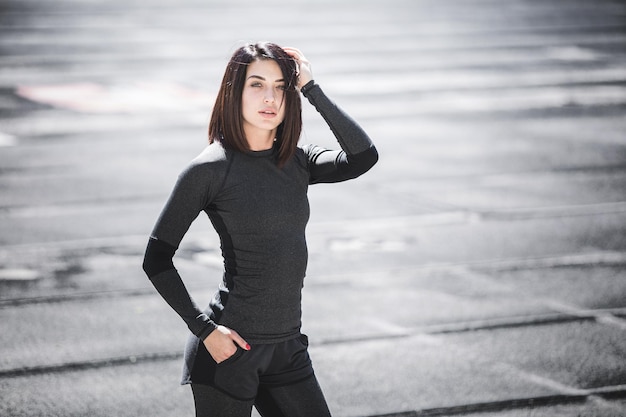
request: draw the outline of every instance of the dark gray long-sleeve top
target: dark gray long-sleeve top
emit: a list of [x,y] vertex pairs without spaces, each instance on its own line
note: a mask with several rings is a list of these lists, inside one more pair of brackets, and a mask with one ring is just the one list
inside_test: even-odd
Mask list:
[[[294,156],[281,169],[276,165],[275,150],[240,152],[226,149],[218,142],[212,143],[182,172],[154,228],[145,253],[144,270],[160,294],[181,317],[196,336],[203,340],[220,324],[237,331],[249,343],[276,343],[298,336],[301,324],[301,293],[308,258],[305,237],[305,228],[309,217],[308,184],[339,182],[357,177],[371,168],[378,159],[377,151],[368,136],[359,125],[328,99],[318,85],[311,82],[302,88],[303,93],[326,121],[343,150],[329,150],[313,145],[299,146]],[[190,296],[173,264],[174,253],[191,224],[202,211],[206,213],[219,236],[224,263],[223,281],[208,308],[202,311]]]

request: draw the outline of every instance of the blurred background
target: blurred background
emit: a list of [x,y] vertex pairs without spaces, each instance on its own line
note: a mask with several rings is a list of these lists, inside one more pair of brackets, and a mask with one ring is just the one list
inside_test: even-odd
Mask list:
[[[186,327],[155,292],[141,269],[144,248],[153,225],[181,169],[206,146],[206,130],[213,101],[230,54],[245,42],[265,40],[300,48],[312,63],[315,78],[329,96],[364,126],[380,151],[380,163],[357,181],[310,187],[312,215],[308,230],[310,261],[304,292],[304,331],[310,336],[314,367],[335,416],[620,416],[626,408],[626,5],[623,1],[540,0],[303,0],[255,2],[248,0],[0,0],[0,416],[190,416],[194,413],[190,389],[178,386]],[[200,216],[186,237],[174,261],[198,303],[207,304],[220,278],[220,245],[206,218]],[[303,143],[338,146],[321,118],[305,101]]]

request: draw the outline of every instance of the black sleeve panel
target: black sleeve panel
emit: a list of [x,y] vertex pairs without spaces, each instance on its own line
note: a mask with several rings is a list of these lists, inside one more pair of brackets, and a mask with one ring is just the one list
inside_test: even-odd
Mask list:
[[343,181],[356,178],[369,170],[378,161],[378,154],[376,148],[372,147],[362,152],[352,155],[348,154],[344,151],[335,151],[329,150],[313,145],[307,145],[304,149],[310,159],[310,184],[323,183],[330,183]]
[[145,253],[143,264],[143,269],[149,278],[151,278],[160,273],[174,268],[173,261],[173,257],[176,251],[175,247],[161,240],[151,237],[149,240]]
[[143,264],[143,268],[152,283],[159,293],[166,301],[180,316],[184,320],[191,332],[202,339],[206,338],[217,326],[196,304],[191,297],[177,271],[174,267],[172,259],[176,250],[172,245],[152,237],[148,243]]

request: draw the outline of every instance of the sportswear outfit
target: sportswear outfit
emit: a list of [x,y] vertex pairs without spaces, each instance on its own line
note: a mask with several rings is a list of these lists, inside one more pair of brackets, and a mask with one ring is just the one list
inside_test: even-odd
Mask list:
[[[262,151],[239,152],[226,148],[218,141],[213,142],[182,172],[152,232],[144,259],[144,269],[157,290],[185,322],[192,333],[187,344],[182,383],[207,384],[237,399],[246,400],[254,398],[260,385],[277,385],[294,384],[305,379],[313,374],[307,351],[307,339],[301,332],[301,295],[308,257],[304,231],[310,214],[307,194],[308,184],[340,182],[357,177],[371,168],[379,158],[376,149],[365,132],[327,97],[318,85],[311,81],[300,90],[326,121],[341,146],[341,150],[330,150],[314,145],[298,147],[293,157],[280,169],[276,163],[277,147]],[[189,294],[173,264],[173,256],[186,232],[200,212],[205,212],[219,236],[224,264],[223,278],[218,290],[206,309],[200,309]],[[252,347],[250,351],[240,349],[227,361],[216,364],[201,342],[218,326],[222,325],[237,331]]]

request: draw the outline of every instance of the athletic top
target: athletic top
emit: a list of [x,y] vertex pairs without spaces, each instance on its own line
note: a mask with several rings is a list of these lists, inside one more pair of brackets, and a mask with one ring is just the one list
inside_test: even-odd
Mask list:
[[[250,344],[277,343],[299,336],[301,324],[301,293],[308,258],[305,237],[305,228],[309,217],[308,184],[339,182],[354,178],[369,170],[377,162],[378,154],[368,135],[348,116],[329,100],[317,84],[310,82],[300,90],[326,121],[341,146],[342,150],[329,150],[313,145],[298,147],[293,157],[280,169],[276,163],[276,147],[268,150],[241,152],[225,148],[220,142],[211,143],[181,174],[153,230],[146,250],[143,267],[156,289],[185,322],[193,334],[203,340],[220,324],[235,330]],[[215,296],[203,312],[190,296],[173,264],[174,253],[191,224],[202,211],[206,213],[219,236],[224,264],[223,279]]]

